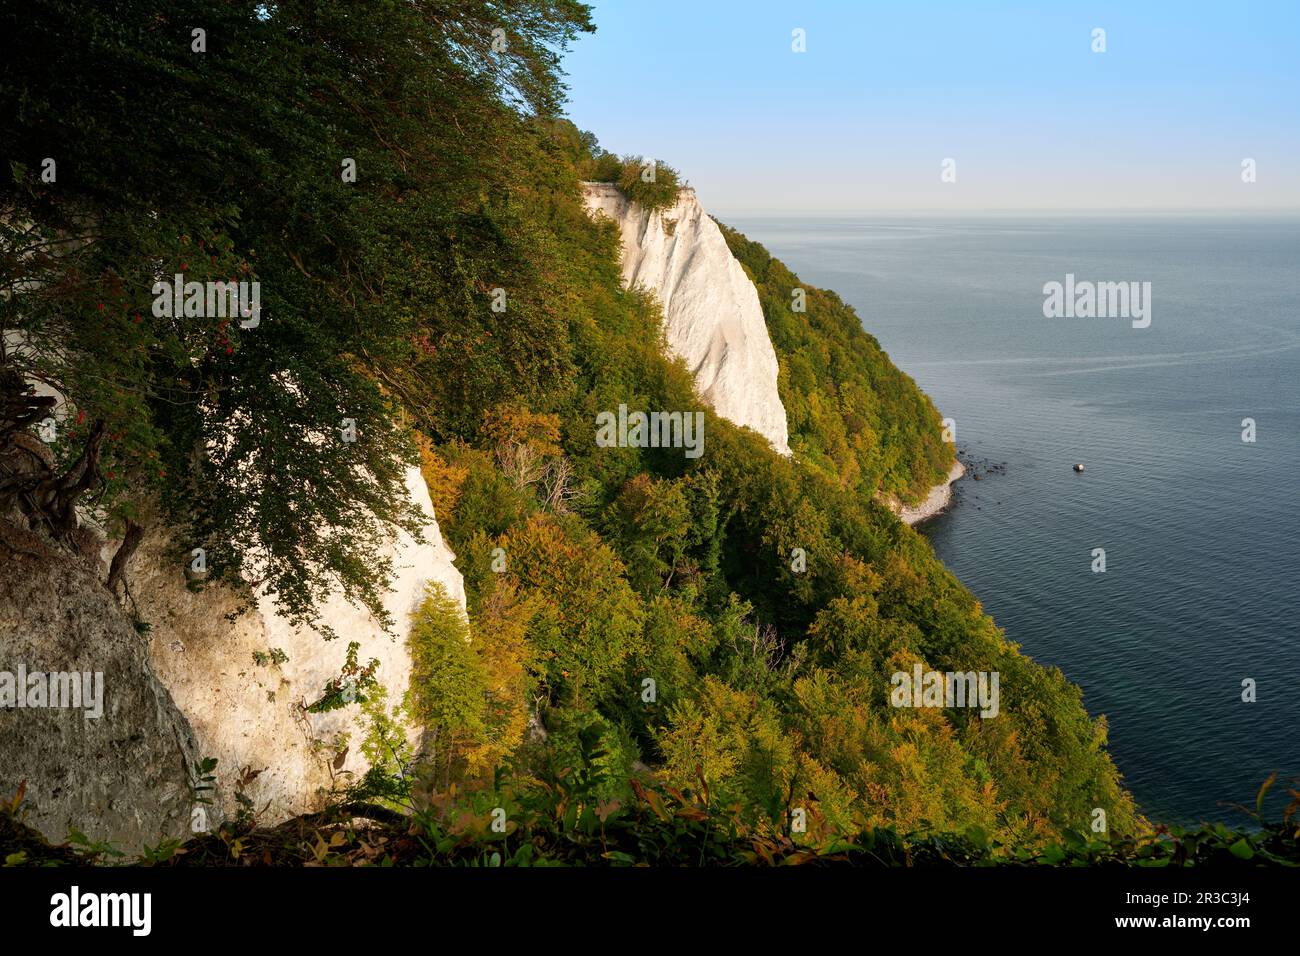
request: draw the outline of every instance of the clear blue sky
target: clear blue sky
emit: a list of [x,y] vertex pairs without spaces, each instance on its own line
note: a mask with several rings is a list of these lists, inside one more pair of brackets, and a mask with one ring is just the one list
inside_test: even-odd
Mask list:
[[[614,152],[652,155],[680,168],[710,210],[722,213],[896,209],[1120,209],[1124,208],[1300,210],[1300,0],[1252,2],[999,3],[851,0],[594,0],[597,33],[582,37],[566,57],[572,119]],[[1241,183],[1242,159],[1256,159],[1257,182]],[[807,53],[791,52],[791,30],[806,30]],[[940,182],[941,162],[956,159],[956,183]],[[1106,53],[1091,52],[1095,27],[1106,29]]]

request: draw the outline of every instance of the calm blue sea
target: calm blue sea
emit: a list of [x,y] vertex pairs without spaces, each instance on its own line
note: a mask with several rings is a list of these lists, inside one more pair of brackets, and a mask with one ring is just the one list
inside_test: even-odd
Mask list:
[[[865,327],[956,423],[959,450],[976,459],[1006,465],[1005,473],[960,482],[955,510],[923,526],[936,551],[1025,652],[1082,686],[1088,711],[1108,717],[1111,753],[1144,812],[1158,820],[1246,822],[1227,803],[1250,804],[1267,774],[1300,775],[1300,240],[1300,218],[1129,216],[802,218],[728,217],[727,222],[764,245],[810,283],[835,290],[858,310]],[[1152,282],[1152,324],[1140,330],[1123,318],[1043,318],[1043,285],[1069,273],[1079,280]],[[1244,678],[1257,681],[1257,703],[1241,702]],[[1092,548],[1106,550],[1107,571],[1092,573]],[[1257,442],[1242,442],[1242,419],[1256,420]]]

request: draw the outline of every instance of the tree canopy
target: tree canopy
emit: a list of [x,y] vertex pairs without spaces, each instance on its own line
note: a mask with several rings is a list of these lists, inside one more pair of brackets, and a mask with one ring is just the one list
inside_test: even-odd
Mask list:
[[[1020,654],[916,534],[874,500],[879,493],[915,497],[952,462],[933,406],[832,293],[808,288],[806,312],[789,308],[799,279],[758,245],[727,229],[728,242],[757,285],[779,361],[795,456],[782,459],[761,437],[706,412],[706,454],[693,460],[670,448],[599,448],[594,421],[604,409],[700,409],[690,371],[666,352],[657,303],[621,286],[616,227],[586,216],[579,181],[605,175],[652,208],[671,200],[679,177],[667,166],[648,184],[637,156],[617,161],[561,116],[560,53],[592,26],[586,6],[566,0],[225,3],[66,0],[0,11],[0,304],[3,455],[47,408],[26,386],[37,381],[67,397],[47,473],[5,478],[0,498],[58,536],[50,505],[79,498],[124,533],[156,509],[182,547],[205,549],[216,577],[268,585],[290,618],[312,621],[324,593],[338,588],[377,610],[389,570],[377,545],[396,526],[419,530],[402,485],[405,465],[419,463],[467,584],[469,621],[441,594],[430,594],[412,623],[415,686],[406,709],[435,742],[437,800],[455,783],[468,799],[576,779],[601,800],[625,800],[646,782],[734,801],[746,827],[783,833],[795,808],[834,828],[977,829],[1022,844],[1083,827],[1099,807],[1116,833],[1142,827],[1107,753],[1105,720],[1089,718],[1077,687]],[[1005,696],[991,721],[958,707],[899,709],[889,703],[890,674],[926,670],[999,672]],[[157,309],[157,284],[181,275],[185,283],[259,283],[258,318]]]

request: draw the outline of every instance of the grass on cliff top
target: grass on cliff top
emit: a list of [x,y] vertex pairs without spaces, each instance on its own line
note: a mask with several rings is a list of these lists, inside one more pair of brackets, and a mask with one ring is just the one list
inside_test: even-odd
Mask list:
[[628,199],[651,211],[663,210],[675,204],[683,184],[678,170],[652,158],[632,155],[620,157],[605,151],[592,161],[589,169],[583,171],[590,181],[614,183]]

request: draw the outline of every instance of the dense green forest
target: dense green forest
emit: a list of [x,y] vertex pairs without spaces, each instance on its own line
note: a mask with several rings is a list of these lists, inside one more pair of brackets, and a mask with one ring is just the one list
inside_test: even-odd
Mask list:
[[924,497],[932,485],[944,479],[953,461],[952,447],[944,444],[938,412],[910,378],[892,364],[875,338],[865,332],[857,314],[832,291],[806,286],[781,262],[771,256],[763,246],[719,222],[733,255],[741,262],[758,289],[770,337],[780,360],[779,392],[788,417],[791,446],[801,460],[838,480],[841,485],[865,494],[883,492],[911,502]]
[[[44,4],[41,18],[0,14],[1,325],[24,336],[5,344],[0,370],[16,395],[27,378],[57,386],[79,412],[55,448],[64,463],[94,451],[92,493],[119,535],[157,509],[180,540],[206,547],[218,579],[269,581],[285,613],[308,622],[326,593],[338,589],[377,608],[388,570],[375,549],[392,525],[416,526],[401,490],[402,464],[419,461],[467,588],[468,623],[444,593],[430,593],[411,630],[417,681],[407,704],[369,695],[375,768],[353,799],[461,812],[577,794],[549,805],[574,827],[660,791],[721,808],[746,833],[816,845],[883,826],[908,834],[974,833],[1011,853],[1088,831],[1100,808],[1116,841],[1147,831],[1106,751],[1106,721],[1089,717],[1075,685],[1018,652],[919,536],[876,500],[883,493],[914,499],[946,471],[952,457],[933,407],[834,294],[807,286],[757,244],[725,229],[731,248],[756,282],[777,356],[795,457],[781,458],[758,436],[707,413],[705,455],[691,460],[672,448],[598,448],[593,425],[600,410],[699,408],[688,370],[665,351],[657,304],[620,286],[616,229],[585,214],[579,182],[622,177],[625,166],[561,116],[560,51],[591,24],[586,6],[567,0],[375,2],[360,17],[353,2]],[[261,324],[154,315],[150,289],[158,273],[198,279],[253,278],[262,284]],[[923,669],[1000,673],[1001,713],[985,720],[973,709],[890,707],[890,674]],[[415,720],[435,743],[416,775],[393,726]],[[356,421],[360,440],[342,447],[332,437],[344,418]],[[790,309],[793,288],[806,289],[806,312]],[[193,25],[205,24],[205,51],[194,53]]]

